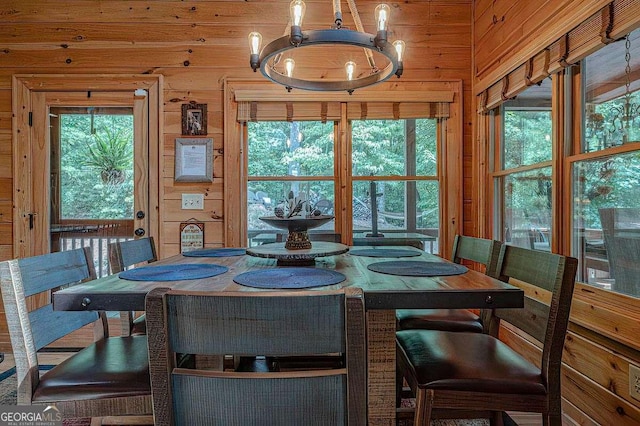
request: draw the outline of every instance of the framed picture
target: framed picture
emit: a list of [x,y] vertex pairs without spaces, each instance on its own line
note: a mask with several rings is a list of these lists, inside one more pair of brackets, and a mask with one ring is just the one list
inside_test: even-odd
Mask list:
[[190,104],[182,104],[182,135],[207,135],[207,104]]
[[213,138],[177,138],[175,145],[175,182],[213,182]]

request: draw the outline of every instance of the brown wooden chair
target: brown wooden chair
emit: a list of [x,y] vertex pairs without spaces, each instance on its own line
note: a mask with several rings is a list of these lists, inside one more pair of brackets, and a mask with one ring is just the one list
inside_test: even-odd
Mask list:
[[[119,273],[126,269],[142,263],[151,263],[157,261],[157,256],[153,237],[122,241],[109,244],[109,260],[111,273]],[[146,323],[144,314],[134,318],[135,313],[130,311],[125,311],[120,313],[121,323],[122,327],[121,332],[123,336],[143,334],[146,334]]]
[[[361,289],[349,289],[337,291],[202,293],[191,293],[157,289],[148,294],[146,304],[153,398],[156,425],[182,424],[191,426],[217,424],[233,425],[366,425],[366,367],[364,333],[364,309]],[[300,355],[340,353],[345,354],[346,368],[259,372],[199,370],[175,367],[176,354],[296,356]]]
[[524,309],[498,309],[494,311],[496,318],[509,323],[543,343],[539,364],[532,363],[495,337],[480,333],[461,333],[433,330],[403,330],[396,333],[397,341],[398,381],[404,376],[416,397],[414,426],[428,425],[432,417],[462,418],[488,416],[493,424],[501,424],[503,411],[542,412],[544,425],[561,426],[561,359],[568,322],[577,266],[577,259],[544,252],[504,245],[501,250],[498,264],[501,279],[507,280],[514,279],[532,286],[538,294],[551,293],[550,304],[525,296]]
[[[146,416],[147,424],[151,424],[152,405],[148,363],[147,341],[146,336],[108,337],[108,327],[104,313],[85,311],[72,312],[64,311],[54,311],[50,303],[29,312],[26,298],[44,293],[44,297],[37,297],[40,301],[49,299],[49,291],[96,278],[90,248],[85,248],[8,261],[0,263],[0,274],[2,293],[16,367],[18,385],[17,398],[18,405],[45,404],[55,405],[64,417]],[[40,377],[37,351],[64,336],[88,324],[94,323],[96,342],[76,353]]]
[[[398,329],[427,329],[451,331],[482,332],[489,331],[488,326],[482,327],[490,316],[490,312],[481,312],[480,316],[468,310],[462,309],[425,309],[413,310],[404,309],[396,311]],[[499,241],[456,235],[454,242],[452,260],[456,263],[460,263],[464,260],[474,261],[485,266],[487,275],[497,278],[497,263],[501,245]]]

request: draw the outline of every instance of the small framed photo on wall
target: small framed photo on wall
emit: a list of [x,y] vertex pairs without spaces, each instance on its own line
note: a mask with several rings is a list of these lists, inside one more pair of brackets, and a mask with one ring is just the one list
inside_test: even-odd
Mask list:
[[191,103],[182,105],[182,135],[207,135],[207,104],[200,104]]
[[177,138],[175,144],[175,182],[213,182],[213,138]]

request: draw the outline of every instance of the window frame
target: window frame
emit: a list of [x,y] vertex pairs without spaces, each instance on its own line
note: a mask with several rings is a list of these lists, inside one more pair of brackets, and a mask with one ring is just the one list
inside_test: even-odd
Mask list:
[[[460,190],[463,186],[462,175],[463,165],[462,161],[463,143],[470,143],[471,135],[464,132],[462,95],[463,91],[462,81],[448,81],[410,82],[383,83],[368,91],[357,91],[352,94],[312,92],[299,92],[287,94],[285,100],[291,102],[317,102],[412,103],[448,103],[449,114],[446,127],[442,133],[444,139],[441,165],[442,171],[440,207],[440,222],[440,253],[446,255],[451,252],[453,236],[463,232],[463,198]],[[229,196],[224,197],[224,218],[235,218],[224,222],[225,245],[231,247],[244,247],[247,241],[246,218],[247,137],[242,123],[237,120],[240,103],[248,101],[270,101],[283,99],[282,89],[263,81],[236,79],[225,79],[225,98],[224,167],[225,173],[224,190]],[[351,199],[351,188],[347,185],[339,187],[336,202],[336,232],[351,228],[351,207],[343,201]],[[342,181],[347,182],[347,169],[350,165],[351,156],[348,131],[340,131],[336,142],[338,146],[336,153],[337,173]],[[346,104],[341,103],[340,123],[348,123]],[[352,244],[350,231],[343,243]]]

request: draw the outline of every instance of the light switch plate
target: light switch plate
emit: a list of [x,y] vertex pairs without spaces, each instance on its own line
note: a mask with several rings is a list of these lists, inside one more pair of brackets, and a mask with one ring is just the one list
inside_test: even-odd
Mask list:
[[204,194],[182,194],[182,209],[203,210],[204,208]]

